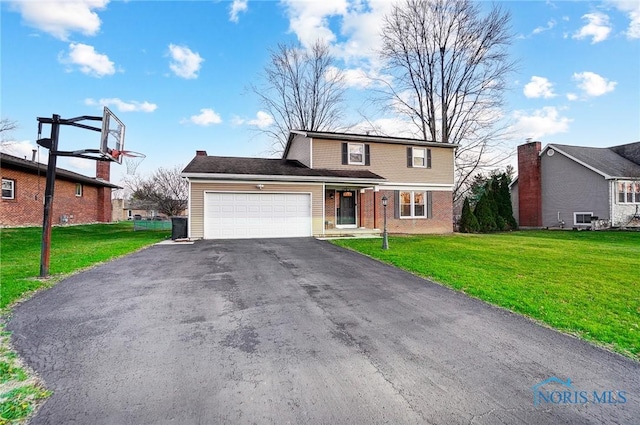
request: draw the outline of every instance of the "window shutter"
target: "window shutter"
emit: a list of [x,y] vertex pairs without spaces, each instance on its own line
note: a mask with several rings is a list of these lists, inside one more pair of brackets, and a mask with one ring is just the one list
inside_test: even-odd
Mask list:
[[431,157],[431,149],[427,149],[426,167],[429,169],[431,168],[431,162],[432,164]]
[[408,168],[412,168],[413,164],[413,156],[412,147],[407,147],[407,166]]
[[426,217],[428,218],[432,218],[432,193],[431,191],[427,191],[426,194]]
[[370,146],[369,144],[365,144],[365,166],[370,166]]
[[348,144],[343,142],[342,145],[342,163],[343,165],[347,165],[348,163]]
[[394,218],[399,220],[400,216],[400,199],[399,190],[395,190],[394,193]]

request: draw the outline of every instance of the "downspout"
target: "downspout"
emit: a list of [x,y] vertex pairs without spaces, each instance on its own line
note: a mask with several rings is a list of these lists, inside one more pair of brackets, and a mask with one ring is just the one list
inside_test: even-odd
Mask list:
[[324,182],[322,185],[322,233],[323,237],[325,235],[326,219],[326,185]]
[[[192,200],[192,192],[191,181],[188,177],[187,179],[188,183],[188,220],[187,225],[188,223],[188,238],[191,239],[192,235],[192,204],[191,206]],[[203,224],[204,222],[204,216],[203,218]]]

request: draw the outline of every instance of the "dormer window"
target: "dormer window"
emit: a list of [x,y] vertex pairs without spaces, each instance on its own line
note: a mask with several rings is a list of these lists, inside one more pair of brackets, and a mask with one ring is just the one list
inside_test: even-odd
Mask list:
[[342,144],[342,165],[370,165],[370,150],[368,144],[360,143],[346,143],[346,142]]

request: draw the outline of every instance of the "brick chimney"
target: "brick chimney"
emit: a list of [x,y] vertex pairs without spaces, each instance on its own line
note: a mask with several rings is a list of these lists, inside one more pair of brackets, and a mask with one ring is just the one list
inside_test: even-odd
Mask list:
[[206,156],[208,155],[206,151],[204,150],[196,150],[196,156]]
[[518,146],[518,191],[519,213],[519,223],[520,227],[542,227],[542,208],[541,185],[541,160],[540,156],[541,148],[541,142],[535,141]]
[[[111,188],[105,187],[99,187],[97,195],[97,221],[107,223],[112,221],[112,217]],[[111,161],[102,161],[96,160],[96,179],[99,179],[108,182],[110,181],[110,171]]]

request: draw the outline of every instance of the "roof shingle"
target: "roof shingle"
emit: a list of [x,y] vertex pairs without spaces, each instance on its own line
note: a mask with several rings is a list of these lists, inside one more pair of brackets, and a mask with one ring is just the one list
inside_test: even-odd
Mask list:
[[224,157],[216,156],[196,155],[192,161],[187,165],[183,171],[184,174],[202,173],[209,174],[250,175],[281,176],[322,177],[384,180],[384,178],[367,170],[343,170],[313,169],[309,168],[297,161],[282,159],[249,158],[239,157]]
[[[550,144],[547,148],[551,147],[572,157],[611,177],[634,178],[640,178],[640,142],[627,145],[623,145],[610,148],[599,148],[575,146],[555,144]],[[636,158],[637,162],[632,161]]]

